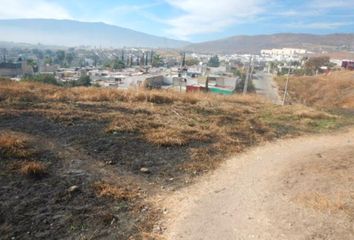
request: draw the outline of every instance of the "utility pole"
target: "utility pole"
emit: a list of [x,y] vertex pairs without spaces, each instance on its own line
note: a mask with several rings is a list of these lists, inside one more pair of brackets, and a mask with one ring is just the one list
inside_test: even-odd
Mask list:
[[124,49],[122,49],[121,56],[121,61],[124,62],[125,58],[125,54]]
[[153,58],[154,54],[153,50],[151,50],[150,55],[150,64],[152,67],[153,63]]
[[148,64],[148,53],[149,55],[148,51],[145,56],[145,64],[143,65],[147,66]]
[[286,83],[284,93],[282,104],[284,107],[285,103],[288,90],[289,78],[289,77],[291,69],[291,66],[290,66],[288,71]]
[[186,53],[184,52],[182,56],[182,60],[181,67],[184,68],[185,67],[186,59]]
[[253,62],[252,57],[250,57],[249,62],[249,64],[246,77],[244,85],[243,94],[244,95],[248,94],[247,93],[249,80],[251,73],[251,69],[254,68],[250,66],[254,63]]

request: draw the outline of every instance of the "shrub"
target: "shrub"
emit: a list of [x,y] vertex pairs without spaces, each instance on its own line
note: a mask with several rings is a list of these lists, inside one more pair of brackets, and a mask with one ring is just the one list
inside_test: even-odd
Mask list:
[[86,86],[85,87],[91,86],[91,78],[88,76],[81,76],[78,80],[74,81],[71,81],[65,84],[68,86],[71,87]]
[[31,76],[27,76],[22,79],[22,81],[29,81],[43,83],[48,84],[59,85],[59,84],[56,79],[54,75],[52,74],[39,74],[37,75]]

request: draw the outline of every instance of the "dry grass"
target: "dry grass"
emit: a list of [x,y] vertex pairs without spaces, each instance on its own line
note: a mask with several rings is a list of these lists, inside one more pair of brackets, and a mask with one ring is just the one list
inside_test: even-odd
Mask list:
[[[336,71],[338,72],[333,72],[328,75],[297,77],[291,77],[290,79],[289,86],[290,102],[295,102],[327,109],[339,108],[354,109],[354,71]],[[279,89],[284,89],[285,81],[285,77],[278,77],[277,81],[279,85]]]
[[175,92],[153,90],[149,91],[142,89],[126,91],[122,90],[103,88],[88,88],[84,87],[66,88],[59,87],[43,84],[30,82],[26,82],[16,83],[18,82],[5,81],[0,86],[0,101],[27,101],[31,102],[44,101],[57,101],[62,102],[71,101],[94,102],[101,102],[108,101],[112,102],[116,101],[131,102],[148,102],[160,104],[167,104],[179,101],[193,104],[197,102],[196,94],[192,94],[187,97],[183,97],[182,95]]
[[151,233],[147,233],[143,232],[141,235],[142,240],[166,240],[166,238],[165,238],[159,234]]
[[332,119],[337,117],[337,116],[324,112],[318,111],[311,109],[304,109],[302,110],[296,111],[294,114],[300,118],[315,119]]
[[0,133],[0,154],[8,158],[25,158],[29,157],[32,153],[29,149],[29,137],[21,133],[12,132],[10,131],[5,131],[7,132]]
[[138,196],[138,190],[136,189],[129,189],[126,187],[116,186],[102,181],[100,182],[96,182],[93,186],[96,193],[99,197],[111,198],[117,200],[131,201],[132,200]]
[[34,178],[40,178],[46,175],[47,173],[47,165],[46,165],[43,163],[36,161],[24,161],[26,162],[22,162],[19,167],[19,171],[22,175]]
[[[191,172],[200,172],[215,168],[223,159],[252,145],[281,136],[320,129],[327,129],[335,126],[337,119],[329,114],[303,107],[295,106],[279,107],[264,102],[255,96],[223,96],[201,93],[186,94],[173,91],[136,89],[124,90],[101,88],[63,88],[49,85],[27,82],[23,83],[7,82],[0,86],[0,96],[3,96],[3,105],[10,104],[23,104],[29,101],[35,106],[30,111],[63,123],[67,119],[69,123],[76,119],[102,120],[108,122],[105,133],[120,136],[128,133],[138,137],[147,143],[160,147],[181,147],[188,157],[188,161],[182,161],[180,168]],[[78,102],[85,106],[80,108]]]
[[[28,83],[6,82],[0,85],[0,118],[14,130],[29,120],[35,124],[38,142],[43,142],[41,135],[56,142],[67,142],[71,148],[92,154],[92,158],[115,164],[128,176],[133,178],[137,186],[121,181],[97,182],[92,186],[97,196],[108,199],[99,199],[104,202],[121,203],[126,209],[119,210],[132,216],[139,233],[146,233],[136,239],[158,239],[158,235],[151,234],[160,213],[144,201],[144,194],[152,188],[148,183],[160,184],[169,184],[179,187],[196,174],[214,169],[226,158],[260,142],[270,140],[275,138],[335,127],[339,119],[331,115],[299,105],[282,107],[269,104],[254,96],[220,96],[202,93],[187,94],[170,91],[161,91],[137,89],[124,90],[97,88],[65,88],[29,82]],[[16,136],[9,142],[9,136],[0,137],[1,151],[5,149],[28,150],[29,139],[11,133]],[[38,162],[21,162],[16,170],[26,175],[36,175],[46,171],[45,167]],[[108,210],[101,214],[104,224],[110,224],[114,217]],[[150,170],[150,174],[144,174],[139,171],[144,166]],[[123,227],[123,231],[133,231]],[[32,160],[23,154],[23,158]],[[35,130],[28,126],[28,131]],[[57,154],[56,149],[52,153]]]
[[295,197],[294,201],[297,203],[309,208],[311,208],[318,211],[327,212],[333,212],[344,211],[348,210],[348,204],[354,196],[353,194],[347,193],[337,193],[330,196],[327,194],[323,194],[316,192],[312,192],[308,193],[300,194],[299,195]]

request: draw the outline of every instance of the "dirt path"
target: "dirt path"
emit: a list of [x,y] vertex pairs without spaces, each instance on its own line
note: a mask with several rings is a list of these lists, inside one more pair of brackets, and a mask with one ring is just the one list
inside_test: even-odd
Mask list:
[[257,72],[253,77],[253,80],[252,80],[255,86],[257,94],[263,96],[275,104],[281,104],[281,96],[279,96],[277,83],[273,81],[273,76],[270,74],[266,73],[259,71],[261,72]]
[[283,140],[261,146],[228,161],[211,175],[203,177],[198,183],[167,198],[166,204],[168,211],[166,223],[166,239],[214,240],[255,239],[269,240],[282,239],[354,239],[354,128],[331,135],[303,137],[291,140]]

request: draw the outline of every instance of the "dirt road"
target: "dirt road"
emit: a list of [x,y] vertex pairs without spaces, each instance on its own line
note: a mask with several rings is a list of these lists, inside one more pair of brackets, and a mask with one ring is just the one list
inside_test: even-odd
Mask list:
[[168,211],[166,223],[166,239],[201,240],[270,239],[274,240],[279,239],[336,239],[347,240],[354,239],[354,128],[329,135],[303,137],[291,140],[281,140],[275,143],[265,144],[226,162],[223,166],[210,175],[204,177],[197,183],[190,187],[168,197],[165,203]]
[[281,102],[281,98],[278,93],[277,85],[276,84],[273,80],[273,75],[269,74],[260,71],[253,75],[253,79],[252,80],[255,86],[257,94],[263,96],[271,101],[275,104],[280,104]]

